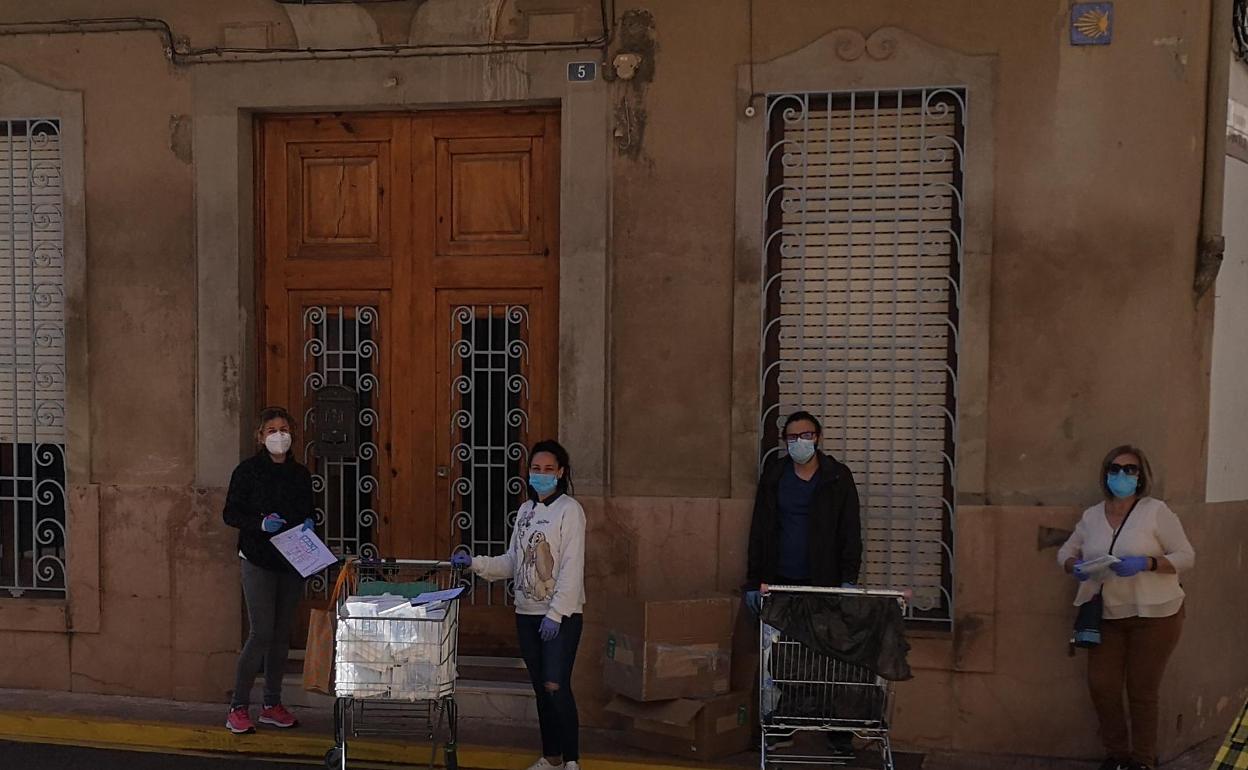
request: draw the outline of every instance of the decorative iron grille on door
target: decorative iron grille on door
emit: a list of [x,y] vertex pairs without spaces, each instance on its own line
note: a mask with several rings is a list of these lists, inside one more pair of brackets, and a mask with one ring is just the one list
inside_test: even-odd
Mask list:
[[913,589],[913,617],[946,622],[951,616],[952,527],[956,482],[958,338],[962,254],[965,93],[959,88],[786,94],[769,96],[768,117],[761,437],[762,462],[779,452],[779,425],[789,412],[804,407],[824,420],[824,447],[850,466],[858,484],[864,512],[864,584]]
[[[527,484],[530,387],[529,308],[516,304],[457,305],[451,308],[451,393],[452,524],[461,534],[461,542],[477,555],[498,555],[506,552]],[[508,579],[500,589],[478,585],[472,597],[475,604],[511,604],[514,600],[514,582]]]
[[[317,532],[335,555],[377,559],[379,553],[373,536],[378,520],[378,483],[374,467],[377,454],[375,439],[378,417],[375,406],[378,393],[377,362],[378,346],[375,340],[378,318],[377,308],[370,306],[309,306],[303,311],[304,409],[304,460],[312,472]],[[353,453],[344,455],[339,452],[318,452],[318,418],[317,393],[325,388],[343,388],[354,392],[358,411],[356,445]],[[312,594],[324,593],[329,575],[323,572],[311,579],[309,590]]]
[[13,597],[62,598],[66,596],[66,529],[64,276],[62,167],[59,122],[53,119],[0,120],[0,587]]

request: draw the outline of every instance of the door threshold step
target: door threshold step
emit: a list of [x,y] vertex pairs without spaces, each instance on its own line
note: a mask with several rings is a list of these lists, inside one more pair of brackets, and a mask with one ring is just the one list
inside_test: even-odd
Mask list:
[[480,668],[517,669],[524,670],[525,666],[523,659],[518,657],[486,656],[459,655],[458,660],[459,666],[470,666]]

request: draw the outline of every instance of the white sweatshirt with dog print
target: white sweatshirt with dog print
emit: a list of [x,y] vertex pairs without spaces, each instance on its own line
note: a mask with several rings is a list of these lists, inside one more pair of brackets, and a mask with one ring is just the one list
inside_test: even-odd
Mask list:
[[558,622],[583,610],[584,600],[585,514],[579,503],[567,494],[557,494],[545,502],[527,501],[520,506],[508,551],[498,556],[474,556],[471,570],[483,579],[494,580],[510,578],[514,580],[516,612],[522,615],[543,615]]

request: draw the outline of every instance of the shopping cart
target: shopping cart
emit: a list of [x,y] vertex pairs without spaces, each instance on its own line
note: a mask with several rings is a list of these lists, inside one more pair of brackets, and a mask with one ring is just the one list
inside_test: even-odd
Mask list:
[[345,584],[355,587],[338,598],[334,658],[334,747],[327,752],[324,762],[329,770],[347,770],[349,740],[364,736],[426,736],[431,744],[430,768],[434,766],[440,746],[443,750],[446,770],[457,769],[457,712],[455,698],[459,620],[459,597],[417,605],[411,600],[422,594],[468,587],[461,570],[447,562],[390,559],[348,561],[342,569],[355,570]]
[[[884,770],[895,770],[889,736],[892,695],[892,684],[864,666],[844,662],[814,651],[760,620],[760,669],[761,769],[765,770],[790,764],[842,765],[854,760],[853,756],[821,746],[822,753],[810,753],[810,747],[797,740],[809,733],[855,737],[876,744]],[[904,613],[906,599],[902,592],[887,590],[823,588],[772,585],[761,596],[762,608],[782,595],[798,596],[805,595],[869,597],[872,601],[899,602]],[[776,746],[791,742],[794,748],[784,751]]]

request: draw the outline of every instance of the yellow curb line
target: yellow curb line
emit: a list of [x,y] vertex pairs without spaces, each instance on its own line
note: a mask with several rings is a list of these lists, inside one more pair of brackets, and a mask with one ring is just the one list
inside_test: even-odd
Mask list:
[[[31,743],[41,742],[97,748],[206,752],[263,756],[308,758],[320,763],[331,746],[331,738],[326,735],[291,734],[267,731],[262,734],[234,735],[222,728],[155,722],[143,722],[91,717],[59,716],[27,712],[0,712],[0,739]],[[362,761],[404,765],[428,765],[430,749],[428,744],[377,740],[354,739],[348,743],[348,756]],[[460,745],[458,752],[459,767],[475,770],[525,770],[532,762],[531,752]],[[661,760],[588,757],[582,761],[596,770],[687,770],[691,767],[714,769],[714,765],[672,763]]]

